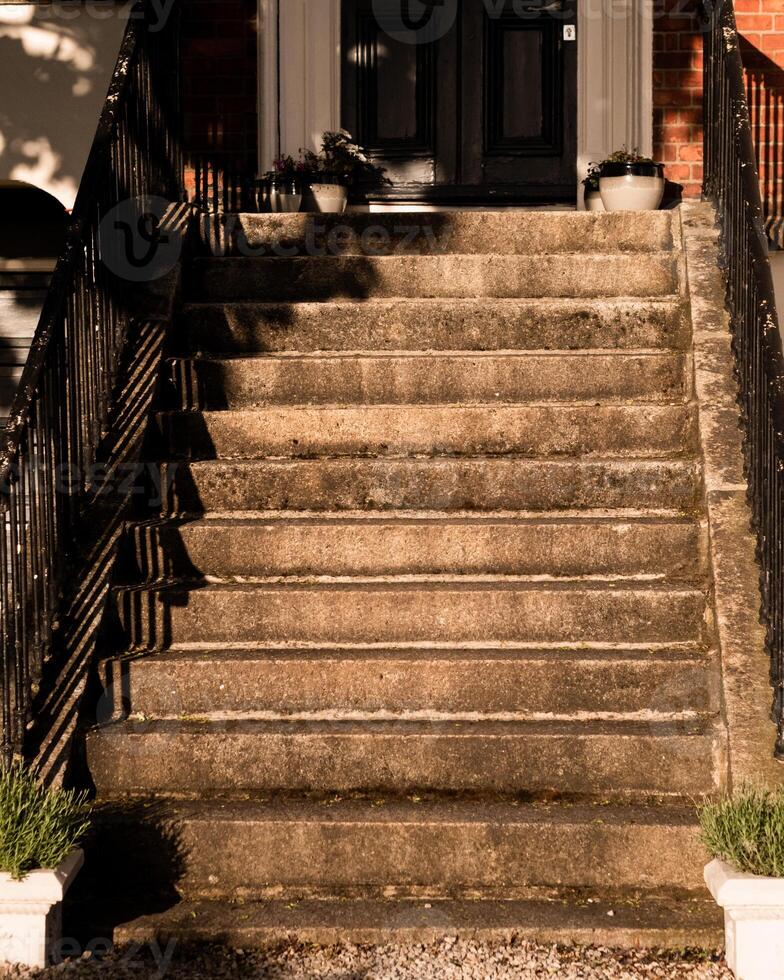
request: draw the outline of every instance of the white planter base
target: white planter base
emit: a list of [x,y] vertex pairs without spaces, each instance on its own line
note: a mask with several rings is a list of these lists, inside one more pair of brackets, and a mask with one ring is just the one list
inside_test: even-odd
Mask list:
[[23,881],[14,881],[8,874],[0,874],[0,962],[42,968],[51,963],[62,934],[62,901],[67,889],[83,864],[84,856],[82,850],[75,850],[54,870],[33,870]]
[[607,212],[653,210],[658,209],[662,201],[666,182],[660,177],[639,176],[627,174],[619,177],[601,177],[599,181],[601,200]]
[[728,965],[738,980],[784,980],[784,880],[739,873],[723,861],[715,860],[706,866],[704,873],[705,882],[718,905],[724,908],[726,957]]
[[336,184],[325,184],[311,183],[310,189],[314,204],[314,210],[318,213],[335,213],[340,214],[346,211],[348,192],[347,187]]
[[599,189],[585,192],[584,197],[585,209],[588,211],[597,211],[602,212],[606,210],[602,200]]

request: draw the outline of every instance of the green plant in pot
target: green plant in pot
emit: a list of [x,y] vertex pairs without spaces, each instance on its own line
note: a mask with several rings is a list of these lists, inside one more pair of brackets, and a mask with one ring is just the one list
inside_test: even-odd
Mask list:
[[663,166],[643,155],[636,148],[629,150],[623,147],[595,165],[599,172],[599,190],[605,211],[633,211],[658,209],[662,200],[665,186]]
[[384,169],[372,163],[365,151],[346,130],[325,131],[322,137],[321,151],[317,154],[311,151],[303,151],[303,158],[310,177],[310,189],[315,210],[324,213],[342,213],[347,205],[349,188],[362,191],[390,182],[384,177]]
[[90,827],[90,808],[85,795],[62,789],[44,787],[35,772],[19,763],[0,769],[0,961],[42,968],[51,961],[62,932],[62,902],[65,892],[83,864],[83,853],[78,846]]
[[739,980],[773,980],[784,977],[784,786],[772,791],[751,786],[742,786],[735,792],[702,804],[699,808],[702,841],[713,860],[704,868],[705,881],[715,900],[724,909],[726,958],[730,968]]
[[600,176],[600,168],[598,164],[589,162],[587,174],[582,181],[585,207],[589,211],[604,211],[604,206],[601,199],[599,184]]

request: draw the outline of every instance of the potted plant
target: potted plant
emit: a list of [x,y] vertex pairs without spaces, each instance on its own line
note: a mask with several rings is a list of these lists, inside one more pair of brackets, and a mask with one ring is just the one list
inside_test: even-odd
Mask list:
[[702,839],[713,860],[705,867],[704,879],[717,904],[724,909],[726,960],[738,980],[773,980],[784,977],[784,787],[772,792],[752,787],[742,787],[735,794],[704,803],[699,810]]
[[371,162],[367,154],[346,130],[323,132],[321,152],[303,151],[305,167],[310,173],[310,189],[315,210],[324,213],[342,213],[347,205],[349,187],[368,189],[389,182],[384,176],[384,170]]
[[62,933],[62,903],[64,895],[83,863],[83,852],[77,847],[90,824],[89,807],[85,795],[61,789],[43,787],[35,773],[19,764],[0,769],[0,962],[43,968],[52,960]]
[[598,164],[594,163],[589,163],[586,176],[582,182],[584,189],[584,201],[586,210],[591,211],[603,211],[605,210],[601,197],[599,185],[600,173],[600,168]]
[[273,161],[273,169],[266,174],[259,183],[261,192],[259,206],[260,210],[268,208],[274,213],[295,213],[300,210],[307,176],[305,162],[302,157],[296,160],[290,155],[285,155]]
[[641,155],[636,148],[631,150],[623,147],[598,164],[599,174],[599,187],[602,203],[606,211],[633,211],[658,209],[661,203],[665,186],[663,165],[655,163],[652,159]]

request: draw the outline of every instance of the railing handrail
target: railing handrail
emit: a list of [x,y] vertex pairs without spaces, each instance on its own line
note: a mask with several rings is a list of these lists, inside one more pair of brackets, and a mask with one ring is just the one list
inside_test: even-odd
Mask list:
[[[4,431],[0,454],[0,491],[13,479],[14,461],[26,428],[31,404],[39,385],[55,321],[61,311],[77,250],[82,242],[83,224],[88,201],[93,193],[93,180],[102,155],[109,147],[117,126],[118,114],[123,101],[123,96],[142,33],[146,5],[145,0],[137,0],[129,15],[113,73],[79,186],[67,232],[65,246],[57,261]],[[0,492],[0,509],[3,505],[3,496]]]
[[744,433],[744,461],[760,574],[761,615],[766,627],[766,646],[771,657],[770,676],[774,692],[772,714],[777,726],[775,756],[784,760],[784,356],[778,325],[773,279],[768,254],[762,196],[733,0],[717,0],[702,7],[706,16],[704,72],[705,118],[704,195],[716,205],[721,229],[721,243],[727,281],[727,307],[729,311]]
[[[157,22],[152,0],[137,0],[129,15],[113,73],[77,195],[63,253],[58,259],[0,448],[0,764],[25,749],[29,723],[48,694],[72,683],[68,639],[55,626],[80,584],[79,554],[92,543],[84,538],[99,533],[99,522],[86,512],[90,491],[102,487],[99,460],[106,446],[123,358],[135,336],[134,255],[127,253],[127,266],[114,250],[113,231],[127,231],[128,218],[141,220],[152,210],[183,199],[183,167],[178,131],[178,4],[169,7],[166,23]],[[81,681],[89,664],[78,667]]]

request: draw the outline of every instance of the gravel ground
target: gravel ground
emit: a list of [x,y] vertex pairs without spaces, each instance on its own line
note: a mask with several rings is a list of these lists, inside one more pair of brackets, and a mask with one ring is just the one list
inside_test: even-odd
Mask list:
[[432,945],[414,945],[310,947],[290,946],[253,952],[216,947],[174,950],[173,957],[164,950],[120,950],[106,957],[75,959],[43,972],[11,971],[3,976],[42,980],[58,978],[110,978],[115,979],[164,977],[174,980],[222,980],[226,978],[257,978],[261,980],[512,980],[556,977],[560,980],[623,980],[635,978],[677,978],[681,980],[725,980],[732,977],[718,954],[691,953],[677,954],[649,951],[619,951],[593,947],[586,948],[538,946],[531,943],[494,944],[448,940]]

